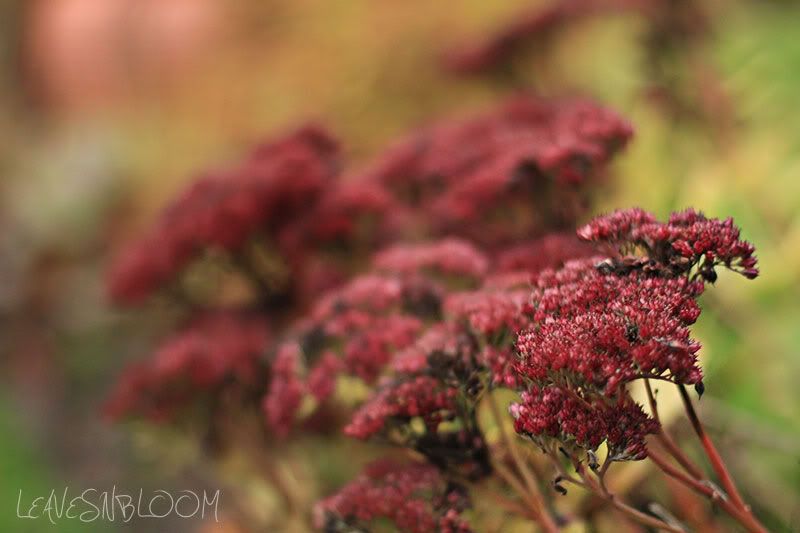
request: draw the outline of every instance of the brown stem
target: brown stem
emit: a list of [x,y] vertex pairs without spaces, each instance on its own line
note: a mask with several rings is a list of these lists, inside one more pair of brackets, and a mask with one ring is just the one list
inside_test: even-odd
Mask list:
[[505,427],[500,411],[495,398],[493,394],[489,393],[489,402],[491,411],[496,424],[500,433],[501,439],[508,450],[517,469],[520,473],[527,488],[531,499],[535,504],[538,517],[543,529],[549,533],[558,532],[558,527],[555,520],[549,512],[535,477],[521,457],[516,444],[508,434]]
[[532,515],[528,509],[516,501],[501,497],[497,495],[492,495],[491,497],[495,504],[509,512],[522,516],[526,516],[535,520],[536,517]]
[[278,494],[286,506],[287,515],[293,516],[300,511],[300,505],[298,504],[296,496],[291,484],[275,462],[265,455],[260,447],[251,445],[242,444],[248,458],[259,472]]
[[552,450],[547,450],[548,457],[550,458],[556,469],[559,475],[560,480],[569,482],[585,489],[589,489],[589,487],[582,481],[574,477],[567,473],[561,464],[559,457],[556,451],[551,449]]
[[609,494],[607,498],[617,509],[633,519],[645,525],[656,528],[677,533],[686,533],[683,528],[673,526],[657,518],[653,517],[634,508],[617,499],[613,494]]
[[493,467],[503,481],[511,487],[517,494],[531,509],[525,509],[523,516],[538,520],[539,515],[534,502],[531,498],[530,495],[523,485],[505,466],[498,462],[494,462]]
[[603,462],[602,466],[598,469],[595,472],[596,477],[603,492],[609,492],[606,486],[605,481],[605,477],[608,470],[613,462],[610,455],[607,455]]
[[[536,519],[529,508],[525,504],[524,500],[521,502],[516,499],[509,498],[499,493],[483,483],[467,483],[470,487],[470,492],[478,499],[491,499],[497,505],[510,513],[528,518],[532,520]],[[506,469],[505,473],[510,474]]]
[[648,526],[676,533],[685,533],[684,529],[673,526],[657,518],[642,512],[634,508],[620,500],[612,493],[588,475],[580,462],[573,458],[573,464],[578,474],[587,486],[600,497],[606,500],[610,503],[617,509],[630,518],[638,522]]
[[705,477],[701,469],[690,460],[669,435],[661,422],[658,412],[656,399],[648,379],[644,380],[649,403],[654,420],[658,423],[659,428],[659,432],[656,437],[670,455],[694,478],[701,479]]

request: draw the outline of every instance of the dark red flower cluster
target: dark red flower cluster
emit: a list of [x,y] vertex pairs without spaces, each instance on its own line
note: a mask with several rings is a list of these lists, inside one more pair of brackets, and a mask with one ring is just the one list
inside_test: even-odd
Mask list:
[[589,451],[606,441],[615,458],[639,459],[645,456],[644,437],[655,430],[655,425],[630,398],[625,385],[634,380],[648,378],[701,386],[703,375],[696,362],[700,344],[691,338],[689,328],[701,314],[696,300],[703,293],[705,281],[714,281],[714,266],[721,265],[743,272],[748,278],[756,273],[752,246],[739,238],[739,232],[732,220],[718,221],[691,210],[673,214],[667,223],[659,223],[654,216],[638,208],[598,217],[577,232],[582,239],[613,245],[614,256],[583,259],[568,262],[560,269],[546,270],[535,276],[529,311],[532,326],[518,335],[516,346],[519,356],[514,368],[529,387],[521,403],[512,407],[518,431],[534,438],[544,448],[547,436],[562,442],[572,442]]
[[106,414],[115,419],[131,416],[142,416],[154,420],[168,419],[188,403],[195,401],[198,394],[207,395],[224,388],[259,388],[268,371],[264,356],[270,337],[268,326],[262,317],[246,313],[220,311],[199,315],[163,342],[149,361],[134,365],[127,370],[106,404]]
[[300,375],[301,369],[301,358],[299,346],[293,344],[286,344],[280,347],[271,367],[271,378],[267,395],[263,397],[262,406],[268,423],[278,436],[286,437],[294,421],[295,414],[301,403],[306,390],[306,386]]
[[486,288],[477,291],[454,294],[447,299],[445,307],[451,319],[462,324],[476,339],[480,339],[481,350],[476,357],[482,367],[488,368],[493,385],[515,388],[518,383],[518,375],[512,364],[516,360],[513,343],[518,333],[531,324],[527,312],[530,288]]
[[[617,268],[634,268],[654,272],[658,275],[680,276],[692,272],[709,282],[713,282],[718,278],[714,267],[723,266],[741,274],[750,279],[757,277],[759,273],[753,245],[740,239],[740,231],[731,218],[723,220],[706,218],[703,214],[692,209],[672,214],[666,223],[658,222],[653,215],[638,209],[617,211],[605,216],[599,217],[579,230],[579,237],[590,241],[608,243],[616,247],[623,260],[617,263]],[[625,256],[638,251],[641,255],[636,257]]]
[[419,464],[403,465],[384,460],[369,465],[362,474],[335,494],[320,502],[315,509],[315,527],[328,533],[372,530],[369,525],[378,520],[387,520],[399,531],[410,533],[426,533],[434,531],[445,533],[467,533],[471,531],[467,523],[460,515],[470,504],[464,488],[444,480],[435,467]]
[[[327,373],[319,375],[322,389],[329,395],[335,387],[336,375],[347,374],[371,383],[383,375],[376,391],[355,414],[344,432],[362,440],[377,436],[427,454],[440,454],[431,461],[460,467],[474,473],[487,469],[481,462],[486,447],[473,416],[481,393],[487,386],[517,387],[521,381],[513,364],[516,359],[514,344],[517,334],[531,324],[529,308],[532,275],[544,264],[559,266],[573,249],[577,255],[585,254],[586,245],[574,238],[556,235],[512,246],[528,254],[553,249],[558,242],[567,242],[565,249],[549,258],[523,259],[510,265],[531,265],[529,270],[503,272],[503,267],[491,265],[486,255],[466,241],[453,238],[424,243],[396,245],[376,254],[371,262],[375,271],[358,276],[346,285],[322,294],[305,318],[301,319],[293,330],[295,360],[301,363],[287,377],[274,372],[274,380],[297,380],[297,389],[313,395],[310,385],[321,353]],[[282,392],[285,383],[266,395],[286,422],[296,414],[299,403]],[[442,450],[447,450],[451,457],[441,457]],[[491,269],[502,274],[486,276]]]
[[392,148],[363,172],[365,179],[379,181],[397,193],[407,206],[421,208],[431,227],[440,233],[464,236],[485,245],[494,245],[543,233],[542,229],[562,221],[570,225],[583,206],[575,186],[595,177],[605,161],[626,143],[632,133],[630,125],[616,115],[585,101],[568,101],[552,104],[527,96],[512,99],[492,112],[468,120],[435,125],[414,135]]
[[254,243],[266,248],[274,263],[288,265],[288,279],[278,286],[269,278],[263,285],[274,291],[290,293],[280,302],[305,301],[346,279],[358,266],[352,255],[409,235],[451,234],[477,238],[493,244],[540,234],[555,222],[572,224],[583,206],[575,186],[593,177],[631,135],[631,127],[614,113],[585,101],[549,102],[523,95],[486,114],[464,121],[450,121],[421,131],[379,157],[360,174],[343,178],[337,144],[322,130],[310,126],[256,149],[243,163],[201,177],[164,211],[159,221],[146,235],[123,250],[109,272],[108,285],[112,299],[119,304],[135,304],[174,280],[205,249],[233,254],[235,264],[241,264],[244,244]]
[[695,299],[702,291],[702,284],[682,278],[649,278],[639,273],[622,276],[600,272],[594,259],[569,263],[562,272],[545,272],[539,278],[532,298],[533,315],[538,326],[519,335],[517,347],[522,357],[517,370],[530,379],[560,383],[572,382],[602,388],[610,394],[622,384],[641,377],[652,377],[693,384],[702,380],[702,373],[696,365],[696,355],[699,345],[690,338],[688,328],[701,313]]
[[229,169],[201,176],[166,209],[157,223],[144,237],[128,246],[112,266],[108,280],[110,295],[115,302],[122,304],[137,304],[154,291],[170,281],[202,250],[212,248],[233,251],[241,247],[250,236],[259,231],[274,235],[285,225],[303,216],[327,185],[337,169],[338,147],[327,133],[315,127],[305,127],[277,141],[260,146],[241,164]]
[[456,293],[448,297],[445,303],[446,312],[455,318],[465,320],[469,325],[473,332],[491,340],[502,339],[517,333],[530,323],[525,313],[530,297],[530,289],[501,290],[497,289],[482,289],[477,291]]
[[567,261],[583,257],[590,257],[597,254],[595,247],[578,239],[573,231],[572,233],[555,233],[546,235],[540,238],[513,245],[497,252],[496,257],[495,277],[497,272],[503,273],[514,272],[519,273],[524,272],[537,273],[548,268],[559,268]]
[[486,39],[478,42],[465,44],[451,51],[445,55],[444,67],[455,74],[472,75],[505,70],[522,50],[546,48],[555,34],[563,31],[572,23],[600,13],[606,13],[638,7],[646,2],[639,0],[563,0],[550,3],[543,8],[538,5],[531,10],[516,14],[514,20]]
[[420,417],[428,431],[435,432],[441,421],[450,421],[456,418],[456,403],[455,399],[458,394],[458,388],[441,387],[441,383],[433,377],[420,375],[401,382],[388,382],[380,386],[376,395],[356,412],[350,422],[344,429],[345,434],[360,439],[366,439],[386,429],[391,428],[390,421],[408,423],[413,417]]
[[[375,255],[372,262],[375,272],[361,275],[342,287],[323,293],[305,318],[299,321],[293,333],[303,350],[303,365],[313,363],[323,350],[331,361],[325,387],[330,386],[338,372],[359,377],[368,383],[373,383],[391,361],[393,371],[402,376],[400,381],[430,373],[429,358],[433,354],[455,354],[465,346],[469,347],[469,359],[475,372],[489,369],[493,384],[511,386],[517,381],[510,365],[514,360],[512,343],[518,332],[531,322],[524,311],[529,301],[531,275],[539,264],[547,264],[546,257],[531,261],[531,271],[510,272],[486,279],[492,284],[480,289],[481,281],[489,270],[488,258],[472,244],[458,239],[446,239],[429,243],[393,246]],[[555,241],[545,237],[543,247],[536,240],[525,244],[528,250],[546,250]],[[563,252],[550,259],[557,265],[562,261]],[[473,291],[459,292],[461,288],[478,286]],[[380,403],[386,395],[380,395],[372,400]],[[339,357],[338,365],[331,360]]]
[[361,378],[368,383],[374,382],[395,351],[411,344],[423,327],[422,318],[410,312],[416,310],[417,298],[425,298],[437,302],[439,297],[436,285],[423,286],[421,282],[379,275],[367,274],[356,278],[351,282],[322,296],[319,301],[312,309],[308,318],[301,321],[296,329],[296,336],[300,339],[307,357],[314,358],[323,349],[335,350],[343,360],[342,371]]
[[288,436],[298,421],[298,413],[305,400],[312,398],[314,402],[305,422],[314,423],[314,416],[325,412],[326,402],[335,391],[337,379],[343,371],[343,360],[335,353],[327,349],[310,362],[296,342],[286,342],[279,347],[271,367],[271,377],[262,400],[262,407],[267,425],[278,437],[284,438]]
[[517,432],[530,437],[545,450],[552,450],[550,439],[554,439],[560,447],[576,446],[580,449],[594,451],[604,442],[608,445],[609,461],[642,460],[647,456],[645,437],[658,431],[658,424],[646,415],[639,405],[626,396],[620,396],[614,400],[597,397],[584,398],[565,387],[550,385],[545,387],[534,387],[522,393],[521,402],[511,406],[510,410]]
[[[355,377],[376,390],[350,418],[344,433],[357,439],[375,439],[412,449],[433,465],[403,470],[362,478],[323,505],[327,528],[359,527],[383,515],[409,531],[466,531],[452,492],[443,481],[445,473],[475,480],[490,473],[489,451],[477,419],[478,404],[485,390],[495,386],[517,387],[521,382],[514,370],[516,334],[530,325],[529,300],[531,275],[587,254],[591,246],[556,232],[573,226],[585,208],[585,188],[599,178],[607,160],[629,140],[631,127],[614,113],[584,101],[549,102],[521,95],[480,116],[437,124],[410,136],[357,173],[341,172],[337,146],[319,129],[307,128],[257,149],[243,163],[200,180],[167,209],[152,231],[122,254],[108,277],[111,295],[119,303],[138,303],[159,288],[179,289],[189,313],[208,313],[192,306],[190,276],[180,276],[200,256],[205,263],[217,260],[251,282],[252,296],[241,310],[212,313],[229,316],[241,345],[232,345],[225,328],[203,323],[180,333],[149,361],[128,371],[109,405],[112,414],[165,418],[183,407],[195,406],[192,419],[209,436],[231,433],[228,406],[252,420],[264,420],[267,432],[282,438],[329,415],[335,423],[352,414],[338,385]],[[203,310],[221,302],[203,300]]]

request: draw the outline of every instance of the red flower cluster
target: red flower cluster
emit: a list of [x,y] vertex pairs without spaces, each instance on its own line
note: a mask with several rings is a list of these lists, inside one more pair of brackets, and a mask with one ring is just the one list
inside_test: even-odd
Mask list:
[[392,148],[364,171],[363,178],[385,184],[403,200],[405,205],[422,210],[431,227],[440,233],[464,236],[482,244],[497,244],[542,233],[542,229],[559,222],[571,223],[582,208],[581,196],[575,188],[595,176],[605,161],[627,142],[633,132],[630,125],[614,114],[584,101],[569,101],[553,104],[525,96],[512,99],[492,112],[472,119],[435,125],[414,135]]
[[369,383],[374,382],[383,368],[390,360],[395,350],[404,348],[412,342],[423,327],[422,319],[407,311],[414,310],[421,291],[425,291],[428,299],[438,301],[437,288],[434,284],[424,286],[411,280],[367,274],[356,278],[350,283],[323,296],[310,312],[310,317],[301,321],[298,326],[296,335],[301,341],[307,356],[313,358],[321,350],[327,348],[338,352],[343,360],[342,370]]
[[[271,368],[271,378],[268,383],[267,390],[262,399],[262,407],[268,427],[279,437],[284,438],[288,436],[296,424],[299,410],[305,399],[309,396],[316,402],[312,415],[318,415],[324,412],[325,403],[335,391],[337,378],[343,371],[343,360],[332,351],[328,350],[317,356],[313,362],[307,360],[299,345],[293,342],[286,342],[279,347]],[[309,416],[306,421],[314,425],[313,417]]]
[[578,235],[585,240],[609,243],[622,255],[642,249],[644,256],[636,258],[623,257],[620,267],[639,268],[661,275],[679,276],[693,271],[707,281],[714,282],[717,277],[714,267],[723,266],[752,279],[758,276],[757,261],[752,244],[740,239],[740,231],[731,218],[723,220],[706,218],[703,214],[692,209],[672,214],[667,223],[658,222],[653,215],[636,208],[619,211],[597,218],[579,230]]
[[517,14],[513,21],[483,41],[466,44],[446,54],[444,64],[446,69],[457,74],[471,75],[503,70],[524,49],[538,49],[546,47],[555,35],[563,30],[571,23],[601,13],[627,9],[645,4],[642,0],[563,0],[548,4],[544,9],[537,5],[534,9]]
[[130,416],[142,416],[155,420],[171,419],[178,410],[196,399],[197,394],[218,392],[222,388],[258,388],[268,371],[263,356],[270,338],[268,327],[262,317],[246,313],[219,311],[197,316],[163,343],[149,361],[132,366],[119,383],[106,404],[106,414],[115,419]]
[[[443,467],[451,466],[477,476],[487,471],[485,444],[474,417],[481,392],[488,386],[518,387],[521,375],[514,369],[516,335],[531,324],[529,305],[532,275],[544,264],[560,265],[570,249],[585,255],[585,246],[575,239],[557,235],[512,246],[517,250],[524,249],[529,253],[551,249],[560,241],[568,244],[558,255],[513,264],[531,264],[531,270],[503,272],[501,266],[491,265],[486,255],[465,240],[451,239],[411,245],[397,245],[376,254],[371,263],[380,274],[370,272],[320,296],[310,312],[292,328],[291,363],[288,373],[273,371],[273,382],[265,399],[268,419],[278,433],[285,434],[301,403],[300,396],[311,394],[318,404],[334,391],[337,374],[347,374],[371,383],[384,374],[375,392],[353,416],[344,433],[363,440],[376,436],[416,450]],[[490,269],[504,273],[487,277]],[[460,289],[475,286],[470,292]]]
[[543,387],[533,387],[522,394],[521,402],[510,407],[517,433],[531,437],[542,449],[553,450],[547,438],[554,439],[562,448],[575,446],[586,451],[594,451],[604,442],[608,445],[609,461],[642,460],[647,456],[645,437],[658,431],[658,425],[643,412],[640,406],[624,395],[611,401],[595,397],[587,400],[566,388],[554,385]]
[[[467,292],[457,292],[460,288],[479,285],[490,267],[487,257],[473,245],[459,239],[445,239],[428,243],[394,246],[376,254],[371,263],[380,274],[368,273],[355,278],[346,285],[323,294],[305,318],[298,322],[293,333],[303,351],[301,367],[312,363],[323,351],[329,362],[324,389],[332,388],[336,375],[342,373],[359,377],[368,383],[374,382],[390,362],[394,373],[386,390],[372,398],[364,408],[366,412],[394,412],[398,405],[384,403],[393,396],[412,387],[407,382],[434,373],[429,359],[436,356],[441,364],[443,354],[469,370],[444,385],[445,389],[459,387],[468,376],[488,370],[494,385],[514,386],[518,380],[511,366],[514,358],[512,345],[517,333],[530,324],[526,310],[530,293],[529,280],[536,267],[529,271],[511,272],[488,278],[486,287]],[[549,237],[523,245],[529,250],[545,250],[559,240],[567,241],[576,250],[575,241],[558,236],[555,241]],[[543,258],[530,262],[534,265],[546,264],[547,260]],[[551,259],[557,266],[562,258],[557,254]],[[373,432],[355,431],[364,438]],[[311,376],[313,370],[299,372]]]
[[578,239],[574,233],[553,233],[536,239],[511,246],[499,251],[496,256],[496,265],[495,272],[525,272],[536,273],[549,268],[559,268],[568,260],[596,255],[595,247]]
[[570,261],[562,269],[544,271],[535,277],[530,306],[531,327],[517,336],[516,348],[520,356],[514,367],[530,388],[512,409],[518,431],[532,437],[545,448],[547,436],[562,443],[574,441],[580,447],[591,451],[606,441],[615,460],[645,457],[644,436],[656,430],[653,423],[630,398],[625,385],[634,380],[648,378],[702,386],[702,371],[697,365],[698,343],[691,338],[689,328],[701,314],[696,300],[704,289],[704,281],[715,281],[714,267],[720,264],[752,277],[757,273],[753,246],[739,239],[739,231],[730,219],[721,222],[691,210],[673,214],[665,224],[641,209],[631,209],[596,218],[577,232],[582,239],[613,245],[615,255]]
[[[221,421],[232,396],[240,402],[234,408],[263,417],[268,432],[283,437],[323,416],[349,414],[335,388],[341,375],[356,377],[377,389],[352,417],[344,432],[359,439],[378,438],[416,451],[432,465],[388,472],[361,478],[322,506],[328,528],[357,527],[383,515],[408,531],[466,531],[449,487],[442,493],[443,472],[474,479],[491,472],[488,448],[478,423],[477,406],[485,389],[495,386],[517,387],[522,382],[514,369],[514,338],[531,323],[528,307],[531,275],[587,253],[591,246],[553,231],[573,224],[584,208],[584,187],[599,176],[606,161],[630,138],[631,127],[613,113],[583,101],[549,103],[524,95],[475,118],[438,124],[414,134],[355,175],[340,173],[337,147],[323,132],[309,127],[261,148],[230,170],[204,178],[178,199],[145,238],[125,251],[109,276],[110,293],[119,303],[134,303],[176,280],[196,257],[222,258],[250,280],[255,294],[245,310],[228,312],[242,346],[231,347],[225,328],[202,324],[176,336],[193,340],[171,341],[151,361],[129,370],[110,405],[113,414],[156,416],[196,402],[199,423],[207,422],[210,435],[229,430]],[[251,320],[261,336],[251,334]]]
[[381,519],[390,521],[397,530],[409,533],[426,533],[434,531],[445,533],[467,533],[472,530],[460,515],[470,504],[464,489],[445,480],[434,467],[420,464],[401,465],[387,461],[381,461],[368,466],[362,474],[334,495],[320,502],[315,509],[315,527],[328,532],[369,531],[371,522]]
[[280,348],[272,364],[272,375],[267,394],[263,399],[262,406],[268,423],[279,436],[286,437],[294,421],[294,416],[302,401],[306,388],[300,375],[301,369],[300,352],[299,347],[294,344],[286,344]]
[[361,173],[341,180],[338,147],[326,132],[308,126],[277,141],[260,146],[242,164],[201,177],[162,214],[160,221],[142,238],[125,248],[111,268],[107,284],[113,300],[122,304],[140,303],[156,289],[169,283],[205,249],[223,251],[239,259],[244,245],[253,241],[265,247],[277,263],[289,265],[289,281],[274,290],[291,293],[281,304],[314,297],[318,292],[342,282],[353,270],[353,249],[370,249],[408,234],[450,234],[481,238],[483,242],[496,243],[540,233],[555,221],[571,224],[582,206],[574,185],[589,180],[630,137],[632,128],[615,114],[585,101],[549,103],[527,96],[513,99],[497,109],[469,120],[448,122],[426,129],[380,156]]
[[636,272],[623,277],[599,272],[593,259],[568,264],[562,272],[546,272],[539,279],[533,294],[533,315],[539,326],[520,335],[516,345],[522,357],[517,370],[528,378],[539,381],[545,380],[561,383],[571,382],[604,389],[610,395],[622,384],[641,377],[652,377],[693,384],[702,380],[701,370],[696,366],[696,355],[699,345],[690,338],[688,328],[701,313],[694,299],[702,292],[702,284],[681,278],[648,278]]
[[473,332],[496,342],[500,341],[508,335],[514,335],[530,323],[525,313],[530,297],[530,289],[515,289],[511,290],[491,289],[483,289],[478,291],[456,293],[448,297],[445,303],[446,312],[455,318],[465,320]]
[[407,424],[413,417],[421,417],[428,431],[435,432],[440,422],[456,419],[456,404],[455,399],[458,394],[457,388],[442,387],[440,382],[433,377],[421,375],[398,383],[389,382],[382,385],[375,396],[355,413],[351,421],[344,429],[345,434],[361,439],[366,439],[387,428],[390,420]]
[[110,295],[115,302],[122,304],[138,304],[154,291],[174,278],[202,250],[212,247],[234,252],[254,233],[275,234],[288,223],[302,217],[327,185],[337,168],[338,150],[336,144],[326,132],[314,127],[306,127],[274,142],[260,146],[241,164],[230,169],[205,175],[198,179],[165,210],[157,224],[142,238],[125,249],[113,265],[108,280]]

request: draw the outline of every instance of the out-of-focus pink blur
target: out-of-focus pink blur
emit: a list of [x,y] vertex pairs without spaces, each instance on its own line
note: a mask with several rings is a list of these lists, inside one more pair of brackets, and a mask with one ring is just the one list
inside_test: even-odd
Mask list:
[[205,58],[209,57],[225,38],[227,26],[231,23],[229,4],[216,0],[32,0],[26,7],[22,60],[27,82],[42,105],[69,112],[107,106],[138,94],[167,88],[202,66]]

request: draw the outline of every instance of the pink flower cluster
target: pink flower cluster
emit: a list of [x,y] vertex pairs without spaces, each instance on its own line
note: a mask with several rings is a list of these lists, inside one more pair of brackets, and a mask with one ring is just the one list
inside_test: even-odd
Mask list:
[[[261,405],[267,425],[278,438],[286,438],[295,427],[299,410],[305,398],[309,395],[316,403],[313,415],[318,415],[325,412],[326,402],[335,391],[337,377],[343,372],[343,362],[339,356],[332,351],[327,350],[318,355],[313,362],[307,360],[298,343],[286,342],[280,346],[271,366],[271,375]],[[313,425],[313,416],[306,421]]]
[[[365,438],[383,429],[387,422],[397,425],[402,417],[393,415],[405,401],[401,393],[413,389],[412,383],[435,374],[437,386],[453,392],[470,377],[488,370],[492,384],[513,387],[518,382],[512,366],[514,360],[513,343],[517,333],[531,323],[525,311],[528,306],[531,275],[537,270],[508,272],[497,276],[486,277],[491,265],[487,256],[476,247],[460,239],[444,239],[429,243],[396,245],[376,254],[372,261],[373,271],[358,276],[345,285],[322,294],[306,316],[297,322],[291,333],[303,354],[298,356],[302,368],[292,375],[311,376],[315,369],[304,370],[323,352],[328,363],[323,388],[331,393],[337,374],[349,374],[372,384],[389,367],[391,375],[385,388],[370,399],[353,422],[351,432]],[[444,382],[431,366],[433,358],[438,364],[459,365],[461,374]],[[296,408],[286,402],[282,409],[283,414],[296,412]],[[425,417],[438,409],[432,404],[427,404],[431,412],[419,411],[418,416]],[[522,245],[531,250],[541,249],[535,240]],[[360,431],[366,420],[370,420],[372,431]],[[545,247],[552,247],[552,239],[544,238]],[[557,266],[563,259],[557,255],[552,259]],[[538,259],[534,265],[546,264],[545,259]],[[480,287],[484,278],[489,285]],[[392,413],[379,416],[374,413]]]
[[378,254],[373,263],[376,269],[402,275],[408,275],[429,272],[443,276],[450,276],[469,279],[480,280],[486,275],[489,266],[488,259],[474,246],[466,241],[452,238],[448,238],[431,243],[411,245],[404,244],[394,246]]
[[418,464],[402,465],[388,461],[379,461],[368,466],[362,474],[332,496],[318,503],[315,509],[315,527],[326,532],[368,531],[372,522],[380,519],[387,520],[398,530],[410,533],[427,533],[433,531],[445,533],[467,533],[471,531],[467,522],[459,515],[470,505],[465,490],[459,486],[446,481],[433,466]]
[[495,277],[497,273],[524,272],[536,273],[549,268],[560,268],[566,261],[582,257],[590,257],[597,254],[595,246],[580,240],[573,233],[554,233],[545,235],[540,238],[519,243],[498,251],[496,255]]
[[305,384],[300,375],[301,369],[300,352],[299,347],[293,344],[288,344],[280,347],[271,367],[272,374],[267,395],[262,399],[262,406],[268,423],[278,435],[284,437],[288,434],[294,419],[294,415],[301,403],[306,389]]
[[422,329],[423,323],[420,318],[406,311],[410,297],[417,297],[422,289],[428,292],[428,298],[437,298],[437,288],[433,283],[424,288],[413,280],[407,282],[400,278],[368,274],[356,278],[346,285],[322,296],[309,314],[309,318],[301,320],[297,328],[296,336],[302,339],[307,355],[312,356],[321,349],[329,347],[339,353],[343,361],[342,370],[369,383],[374,382],[395,351],[408,346]]

